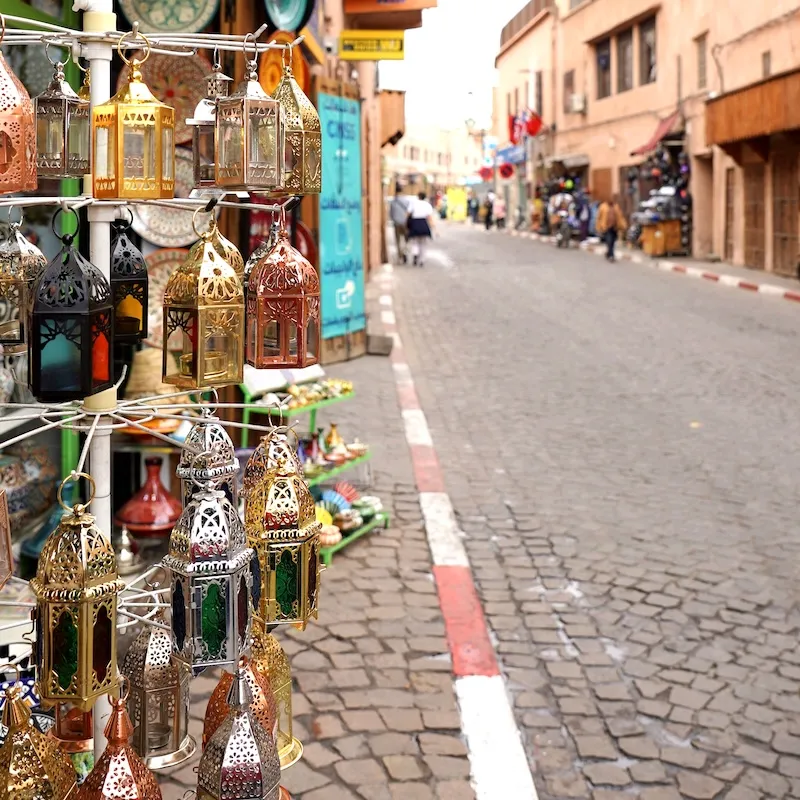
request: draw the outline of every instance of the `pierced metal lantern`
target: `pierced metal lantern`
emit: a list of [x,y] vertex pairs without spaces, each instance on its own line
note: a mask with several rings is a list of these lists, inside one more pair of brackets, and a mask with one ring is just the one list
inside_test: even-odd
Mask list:
[[0,751],[0,800],[19,800],[23,798],[55,800],[64,800],[75,788],[76,774],[68,755],[60,751],[55,740],[37,730],[33,725],[30,708],[21,695],[20,687],[16,685],[6,690],[6,697],[1,723],[9,729]]
[[93,716],[92,711],[82,711],[78,708],[66,703],[58,703],[55,707],[55,722],[48,735],[56,740],[59,749],[68,754],[84,753],[93,750]]
[[219,254],[212,241],[212,234],[215,224],[212,220],[211,227],[192,248],[183,264],[170,277],[164,292],[163,381],[183,389],[204,389],[241,383],[243,376],[244,298],[242,283],[234,268]]
[[231,710],[208,742],[201,757],[198,772],[197,800],[280,800],[280,764],[274,739],[258,722],[250,709],[251,693],[243,670],[237,670],[236,678],[232,681],[227,700]]
[[[37,189],[36,148],[36,127],[33,105],[26,89],[0,53],[0,194],[33,191]],[[5,21],[2,20],[3,31],[0,35],[0,43],[5,33]]]
[[238,248],[230,240],[223,236],[216,224],[212,228],[211,232],[212,238],[212,244],[217,251],[228,264],[233,268],[240,280],[243,280],[244,274],[244,260]]
[[246,546],[243,527],[236,510],[221,491],[204,488],[193,497],[184,510],[170,537],[169,552],[162,560],[162,565],[171,570],[172,622],[172,650],[174,659],[188,666],[195,675],[212,665],[234,670],[242,655],[249,651],[251,624],[251,579],[250,563],[254,551]]
[[234,509],[238,509],[238,490],[236,478],[240,467],[233,443],[220,421],[204,408],[202,417],[193,426],[186,437],[176,473],[181,480],[181,494],[184,507],[188,505],[196,494],[205,486],[221,490]]
[[27,348],[28,326],[33,285],[48,263],[43,253],[24,236],[20,230],[22,219],[20,221],[11,223],[8,238],[0,244],[0,302],[9,306],[4,314],[7,321],[0,324],[0,344],[6,354],[12,355],[26,352]]
[[254,620],[251,657],[251,663],[256,671],[267,678],[272,689],[276,704],[278,727],[277,740],[281,769],[286,770],[301,758],[303,751],[303,745],[293,734],[292,691],[292,683],[290,663],[284,651],[276,637],[268,633],[265,627],[258,620]]
[[[71,509],[62,501],[63,482],[58,493],[59,501],[67,513],[45,543],[38,563],[36,577],[29,582],[37,603],[33,613],[37,637],[35,649],[40,698],[43,705],[67,702],[84,712],[91,709],[97,697],[117,688],[116,638],[117,599],[125,584],[117,576],[115,554],[109,538],[95,526],[93,517],[80,502]],[[92,478],[84,475],[90,482],[94,496]]]
[[129,59],[124,55],[123,42],[131,33],[121,36],[117,49],[130,72],[128,80],[112,98],[92,110],[94,196],[99,199],[168,199],[174,196],[175,172],[175,110],[157,99],[143,81],[140,66],[149,57],[150,47],[145,37],[146,47],[142,58]]
[[318,595],[320,571],[319,554],[319,534],[321,526],[317,521],[314,501],[304,480],[285,460],[275,470],[260,471],[255,465],[249,472],[249,483],[244,486],[245,506],[245,527],[248,544],[255,550],[258,563],[257,573],[260,580],[254,590],[255,615],[263,624],[292,624],[304,631],[310,618],[318,618]]
[[[111,713],[104,732],[107,742],[105,750],[84,782],[77,790],[73,800],[139,800],[162,800],[161,792],[155,777],[128,742],[134,730],[126,708],[127,690],[118,698],[110,695]],[[121,683],[128,683],[121,678]]]
[[[250,710],[256,720],[269,735],[273,741],[277,741],[278,730],[277,705],[269,680],[264,673],[256,670],[250,659],[243,659],[240,665],[252,695]],[[231,686],[235,679],[233,674],[224,671],[208,702],[204,719],[203,740],[203,749],[231,710],[227,700]]]
[[40,275],[33,293],[30,342],[28,347],[30,370],[29,381],[33,395],[40,401],[63,401],[80,399],[108,389],[113,385],[112,348],[114,329],[111,291],[108,281],[99,270],[82,256],[73,245],[73,235],[61,236],[62,248]]
[[320,280],[315,269],[290,242],[287,231],[283,228],[279,232],[276,245],[267,256],[254,266],[248,281],[246,302],[247,312],[246,363],[258,369],[281,368],[303,368],[318,363],[320,336]]
[[215,177],[216,185],[230,191],[275,191],[283,188],[284,143],[284,119],[283,110],[280,103],[266,94],[258,82],[256,60],[248,60],[246,66],[246,77],[232,95],[217,99]]
[[163,610],[159,609],[152,619],[157,625],[146,625],[130,646],[120,669],[130,683],[129,714],[133,725],[132,746],[151,770],[177,765],[190,757],[195,750],[195,742],[188,732],[190,694],[189,689],[190,672],[187,667],[172,660],[171,634]]
[[195,108],[193,117],[186,120],[186,124],[192,127],[193,137],[193,160],[194,186],[199,189],[215,187],[215,140],[217,99],[228,96],[232,79],[223,73],[219,60],[215,58],[212,72],[206,78],[206,95]]
[[79,96],[66,80],[63,69],[66,62],[54,63],[54,73],[51,82],[44,92],[34,99],[34,103],[37,131],[37,167],[39,176],[47,178],[81,178],[89,172],[90,118],[90,103]]
[[147,337],[149,282],[146,262],[142,253],[131,241],[127,234],[132,222],[118,219],[111,224],[115,234],[111,246],[111,286],[115,311],[114,330],[114,341],[120,343],[135,344]]
[[298,195],[320,194],[321,190],[321,172],[322,160],[321,125],[318,112],[295,79],[290,64],[284,66],[284,72],[281,80],[273,94],[274,98],[279,101],[284,110],[285,130],[284,159],[284,183],[287,193]]

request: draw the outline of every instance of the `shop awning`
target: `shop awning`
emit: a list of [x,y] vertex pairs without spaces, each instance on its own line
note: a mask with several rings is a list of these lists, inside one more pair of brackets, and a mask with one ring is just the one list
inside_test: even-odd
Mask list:
[[558,163],[563,165],[567,169],[574,169],[584,167],[589,165],[590,161],[588,156],[583,154],[564,154],[547,157],[544,164],[548,167],[554,164]]
[[659,122],[654,133],[646,143],[631,152],[631,156],[645,155],[655,150],[663,139],[671,132],[674,125],[680,115],[680,111],[677,110],[672,114]]

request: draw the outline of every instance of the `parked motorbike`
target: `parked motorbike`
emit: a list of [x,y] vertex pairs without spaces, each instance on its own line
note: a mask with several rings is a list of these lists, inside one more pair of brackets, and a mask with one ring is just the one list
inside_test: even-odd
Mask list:
[[569,248],[572,240],[580,241],[580,222],[575,214],[563,209],[558,212],[560,220],[556,235],[556,243],[559,248],[564,247]]

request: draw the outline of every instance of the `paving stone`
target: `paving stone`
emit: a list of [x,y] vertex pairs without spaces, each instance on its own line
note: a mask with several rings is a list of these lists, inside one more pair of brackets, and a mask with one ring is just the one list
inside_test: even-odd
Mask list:
[[423,729],[422,712],[416,709],[379,709],[380,716],[387,729],[393,731],[418,731]]
[[593,690],[596,696],[601,700],[620,701],[629,700],[630,696],[629,692],[625,684],[621,683],[609,683],[605,684],[597,684],[593,686]]
[[720,781],[712,777],[698,774],[699,773],[682,771],[677,774],[678,787],[681,794],[694,800],[712,800],[724,789],[725,785]]
[[589,789],[584,779],[577,775],[555,776],[545,776],[545,784],[547,792],[551,797],[582,798],[589,798]]
[[419,753],[420,747],[415,737],[408,733],[388,732],[371,735],[368,739],[368,743],[373,755],[379,757],[390,755],[415,755]]
[[800,737],[781,732],[777,732],[772,741],[772,748],[777,752],[783,754],[787,754],[795,756],[800,756]]
[[294,765],[291,773],[287,772],[285,778],[282,775],[282,783],[291,793],[302,794],[309,792],[314,789],[330,784],[330,778],[326,775],[311,768],[301,760],[301,761]]
[[666,782],[667,778],[666,770],[660,761],[643,761],[631,765],[629,768],[630,775],[635,782],[647,784]]
[[644,759],[655,759],[659,757],[659,750],[654,741],[646,736],[635,736],[620,738],[617,743],[621,751],[627,755],[635,758]]
[[778,757],[775,753],[760,748],[745,744],[741,744],[736,751],[736,756],[740,758],[744,761],[767,770],[771,770],[776,764]]
[[312,767],[319,769],[330,765],[340,759],[339,755],[324,745],[318,742],[310,742],[304,745],[303,756],[303,761],[308,763]]
[[682,800],[681,796],[677,789],[671,786],[658,786],[643,789],[640,794],[641,800]]
[[706,763],[707,757],[706,753],[691,747],[678,747],[670,746],[661,748],[660,757],[662,761],[679,766],[691,769],[702,769]]
[[333,785],[317,789],[307,793],[303,794],[303,800],[358,800],[357,796],[344,787]]
[[456,736],[432,733],[419,733],[418,740],[420,749],[426,755],[436,755],[459,756],[466,755],[467,751],[464,742]]
[[583,758],[614,759],[618,754],[611,739],[603,736],[575,736],[575,745],[579,755]]
[[669,700],[672,704],[689,708],[695,710],[701,709],[708,703],[711,698],[707,693],[694,690],[682,687],[674,687],[670,693]]
[[341,760],[333,766],[339,777],[346,783],[352,786],[358,785],[378,783],[386,781],[386,774],[378,760],[371,758]]
[[417,757],[406,755],[390,755],[383,758],[384,765],[389,774],[390,778],[401,781],[415,780],[423,777],[423,771]]
[[359,711],[343,711],[340,716],[345,726],[350,730],[354,732],[369,731],[380,731],[386,729],[383,721],[377,712],[370,710],[361,710]]
[[614,764],[608,763],[593,763],[583,767],[584,774],[591,782],[595,786],[605,785],[618,786],[625,786],[629,785],[631,781],[630,776],[626,770]]
[[464,778],[469,776],[469,762],[465,759],[439,755],[425,755],[423,759],[433,775],[438,780],[443,780]]
[[392,800],[435,800],[433,791],[427,784],[416,782],[407,782],[403,783],[390,785],[391,796]]
[[552,678],[560,678],[564,679],[573,678],[579,678],[583,675],[582,670],[580,665],[574,662],[548,662],[545,667]]
[[437,782],[436,789],[436,794],[437,800],[475,800],[475,793],[468,781],[453,780]]

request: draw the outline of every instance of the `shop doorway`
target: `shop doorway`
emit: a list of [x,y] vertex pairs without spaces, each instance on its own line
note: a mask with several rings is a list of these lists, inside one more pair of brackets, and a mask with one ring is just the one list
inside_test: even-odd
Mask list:
[[727,167],[725,174],[725,221],[724,260],[728,262],[732,262],[734,257],[734,233],[735,229],[734,225],[735,171],[735,167]]
[[788,149],[772,153],[772,177],[773,247],[773,269],[776,274],[798,277],[798,150]]
[[763,163],[745,164],[744,171],[744,202],[745,218],[744,222],[745,236],[745,265],[752,268],[765,270],[765,167]]

